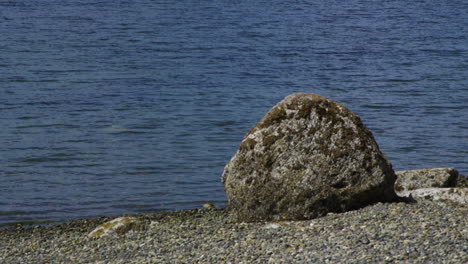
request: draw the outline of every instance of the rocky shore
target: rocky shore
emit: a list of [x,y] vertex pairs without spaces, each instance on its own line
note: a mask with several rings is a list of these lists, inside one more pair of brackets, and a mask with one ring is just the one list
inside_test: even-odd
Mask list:
[[217,209],[207,203],[203,209],[146,215],[76,221],[54,226],[0,230],[0,263],[281,263],[468,263],[468,190],[465,179],[453,168],[432,168],[394,172],[390,163],[381,152],[371,133],[356,115],[340,104],[317,95],[299,93],[288,96],[270,110],[245,136],[237,152],[226,166],[222,178],[230,209]]
[[446,201],[433,201],[419,198],[417,203],[379,203],[357,210],[336,214],[331,213],[323,217],[304,221],[263,222],[253,223],[235,223],[225,209],[204,209],[135,216],[145,227],[117,236],[106,236],[99,238],[91,238],[87,236],[96,226],[112,219],[106,218],[82,220],[47,227],[41,226],[30,228],[13,228],[0,230],[0,263],[260,263],[468,263],[468,206]]

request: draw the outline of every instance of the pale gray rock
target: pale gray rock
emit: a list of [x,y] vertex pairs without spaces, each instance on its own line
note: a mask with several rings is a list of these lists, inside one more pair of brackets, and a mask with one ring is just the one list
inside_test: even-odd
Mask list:
[[216,209],[216,206],[214,204],[210,203],[205,203],[204,205],[203,203],[203,208],[206,209]]
[[222,177],[232,216],[239,221],[286,220],[294,220],[309,219],[325,215],[329,212],[341,212],[359,208],[377,202],[394,201],[398,199],[394,190],[395,175],[391,165],[380,151],[370,131],[364,126],[359,117],[340,104],[318,95],[300,93],[288,96],[271,109],[245,136],[237,152],[225,167]]
[[397,193],[402,196],[412,196],[417,200],[421,198],[437,201],[441,200],[446,201],[451,201],[463,205],[468,205],[468,188],[420,188],[422,189],[406,190]]
[[121,236],[126,234],[131,231],[140,231],[144,229],[144,224],[135,217],[121,217],[114,219],[98,226],[91,232],[88,235],[89,238],[114,237]]
[[395,191],[400,192],[406,190],[411,190],[423,188],[441,188],[454,187],[457,185],[457,181],[459,174],[457,170],[453,168],[427,168],[429,169],[408,170],[400,171],[396,171],[397,179],[395,183]]

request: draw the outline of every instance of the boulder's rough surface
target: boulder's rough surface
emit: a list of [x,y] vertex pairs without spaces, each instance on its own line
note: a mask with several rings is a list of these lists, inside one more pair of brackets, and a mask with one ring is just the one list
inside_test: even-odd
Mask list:
[[437,188],[456,187],[457,181],[459,174],[457,170],[453,168],[430,168],[428,169],[409,170],[401,171],[396,171],[397,179],[395,183],[395,190],[398,192],[406,190],[411,190],[423,188]]
[[140,221],[139,221],[134,217],[120,217],[105,223],[99,226],[92,231],[88,235],[89,238],[98,238],[106,236],[114,237],[123,235],[131,231],[140,231],[144,229],[144,224]]
[[437,201],[438,200],[442,200],[455,202],[462,205],[468,205],[468,188],[420,188],[422,189],[409,190],[405,190],[397,193],[403,196],[407,196],[411,195],[413,197],[417,200],[423,198]]
[[317,95],[300,93],[288,96],[271,109],[245,136],[237,152],[225,167],[222,178],[232,215],[239,221],[284,220],[295,220],[308,219],[324,215],[329,212],[341,212],[359,208],[377,202],[394,201],[398,199],[394,190],[395,175],[391,165],[382,154],[370,131],[364,126],[359,117],[342,105]]

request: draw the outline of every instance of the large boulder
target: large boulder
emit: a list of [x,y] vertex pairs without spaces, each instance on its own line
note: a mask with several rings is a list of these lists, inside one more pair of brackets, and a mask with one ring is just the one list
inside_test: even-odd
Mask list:
[[395,190],[398,192],[417,189],[424,188],[441,188],[454,187],[457,185],[457,181],[459,174],[457,170],[453,168],[427,168],[429,169],[408,170],[400,171],[396,171],[397,179],[395,183]]
[[299,93],[288,96],[271,109],[245,136],[237,152],[225,167],[222,178],[232,215],[239,221],[284,220],[294,220],[309,219],[324,215],[329,212],[341,212],[359,208],[377,202],[396,201],[398,198],[394,190],[395,174],[390,163],[385,159],[371,133],[363,124],[358,116],[351,112],[344,106],[318,95]]

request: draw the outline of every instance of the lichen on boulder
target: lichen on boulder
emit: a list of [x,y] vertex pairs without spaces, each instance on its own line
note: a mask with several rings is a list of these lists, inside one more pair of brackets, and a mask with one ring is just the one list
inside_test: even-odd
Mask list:
[[359,208],[377,202],[396,201],[398,198],[394,191],[394,184],[396,177],[391,165],[380,151],[370,131],[364,126],[359,117],[340,104],[318,95],[299,93],[288,96],[271,109],[245,136],[238,150],[224,169],[222,180],[228,198],[231,214],[239,221],[288,220],[296,220],[309,219],[324,215],[329,212],[341,212]]

